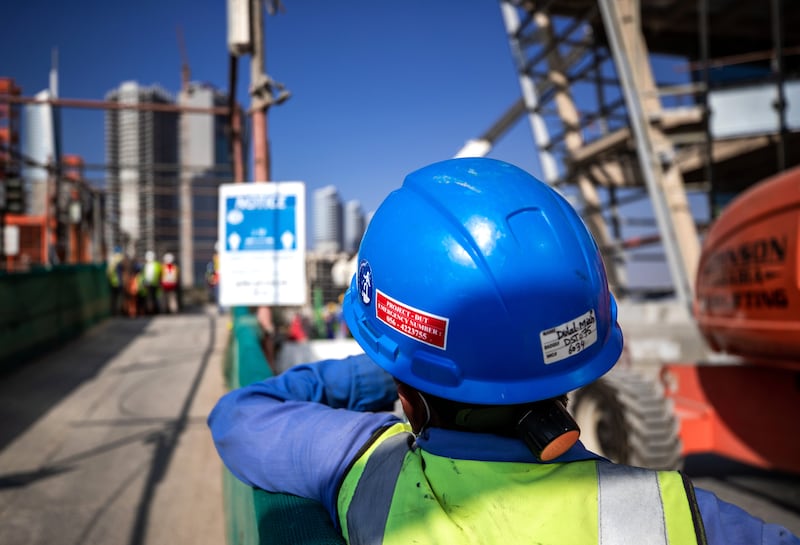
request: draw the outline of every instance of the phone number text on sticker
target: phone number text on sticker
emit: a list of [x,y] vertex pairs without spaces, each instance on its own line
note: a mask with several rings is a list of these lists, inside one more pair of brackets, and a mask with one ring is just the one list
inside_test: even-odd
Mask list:
[[379,320],[399,332],[413,339],[444,350],[446,346],[448,319],[425,312],[406,305],[388,296],[379,290],[376,290],[376,315]]
[[597,324],[594,311],[590,310],[574,319],[549,329],[540,333],[540,340],[545,364],[551,364],[577,354],[593,345],[597,340]]

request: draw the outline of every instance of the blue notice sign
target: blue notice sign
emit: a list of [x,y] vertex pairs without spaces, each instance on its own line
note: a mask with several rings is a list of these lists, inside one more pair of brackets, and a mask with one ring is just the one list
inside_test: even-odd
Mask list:
[[305,260],[305,185],[301,182],[265,182],[255,183],[221,184],[219,196],[219,279],[220,300],[223,305],[285,305],[300,306],[306,304],[307,295]]
[[292,250],[297,248],[298,240],[296,229],[297,223],[297,196],[277,194],[273,195],[242,195],[225,197],[225,250],[230,252],[276,250]]

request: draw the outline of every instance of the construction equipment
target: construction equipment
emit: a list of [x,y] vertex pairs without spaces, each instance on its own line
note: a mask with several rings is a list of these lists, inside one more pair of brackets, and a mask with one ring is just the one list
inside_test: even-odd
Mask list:
[[177,39],[178,43],[181,60],[181,90],[186,91],[188,88],[191,81],[191,69],[189,63],[182,27],[179,24],[176,28]]
[[[799,159],[786,151],[800,140],[800,129],[789,115],[789,104],[800,98],[800,62],[788,53],[800,46],[800,39],[782,31],[800,24],[800,10],[783,8],[781,0],[773,0],[767,9],[755,0],[734,0],[723,5],[701,0],[498,0],[520,82],[522,107],[516,103],[481,137],[468,143],[457,155],[484,155],[513,123],[527,113],[544,180],[581,202],[582,214],[602,250],[611,288],[618,300],[627,350],[617,368],[598,382],[571,394],[571,404],[587,447],[617,461],[659,468],[680,467],[686,454],[710,451],[758,466],[800,472],[800,427],[784,418],[800,401],[798,351],[790,333],[799,328],[797,306],[797,174],[759,183],[797,164]],[[655,286],[633,286],[631,271],[644,256],[644,243],[663,252],[671,284],[667,293]],[[666,86],[656,81],[665,71],[654,68],[658,55],[684,58],[685,82]],[[657,233],[631,236],[626,212],[633,208],[659,229]],[[708,219],[694,217],[691,205],[698,196],[706,202]]]
[[664,364],[657,374],[637,372],[625,364],[599,381],[573,394],[573,410],[583,430],[585,446],[616,460],[643,466],[678,468],[687,454],[714,453],[759,467],[800,473],[800,422],[789,417],[800,403],[800,265],[798,226],[800,222],[800,166],[758,183],[732,201],[708,231],[700,257],[693,309],[698,329],[712,350],[704,360]]
[[697,277],[694,313],[699,329],[713,350],[739,357],[741,362],[726,365],[666,366],[662,380],[680,418],[684,454],[711,450],[757,466],[800,472],[800,424],[791,416],[800,402],[800,262],[798,231],[800,223],[800,167],[795,167],[759,183],[736,198],[716,220],[705,240]]

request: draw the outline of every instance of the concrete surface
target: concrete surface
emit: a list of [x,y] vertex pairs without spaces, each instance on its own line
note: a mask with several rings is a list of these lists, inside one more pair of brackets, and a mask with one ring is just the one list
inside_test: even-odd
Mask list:
[[0,545],[86,545],[225,544],[221,465],[205,423],[207,414],[224,391],[222,364],[230,319],[203,308],[195,312],[149,318],[113,318],[97,326],[76,341],[0,379]]
[[[71,344],[0,378],[0,545],[162,545],[220,545],[226,543],[221,480],[222,470],[204,420],[224,389],[222,365],[230,320],[210,307],[179,315],[134,319],[116,318],[99,325]],[[686,471],[698,485],[770,522],[780,523],[800,535],[800,480],[798,476],[758,470],[711,456],[687,458]],[[633,331],[625,340],[636,341],[641,330],[661,332],[649,338],[653,361],[665,357],[662,341],[673,342],[665,332],[684,326],[660,308],[642,315],[627,309],[622,313]],[[281,368],[321,357],[340,357],[361,351],[351,340],[312,341],[288,347],[279,358]]]

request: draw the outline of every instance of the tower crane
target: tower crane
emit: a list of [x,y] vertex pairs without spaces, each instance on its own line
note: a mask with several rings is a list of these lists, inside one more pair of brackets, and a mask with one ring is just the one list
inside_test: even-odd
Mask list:
[[186,50],[184,37],[182,29],[180,25],[176,26],[176,31],[181,60],[181,87],[184,91],[188,87],[191,77],[191,72],[188,60],[188,56]]

